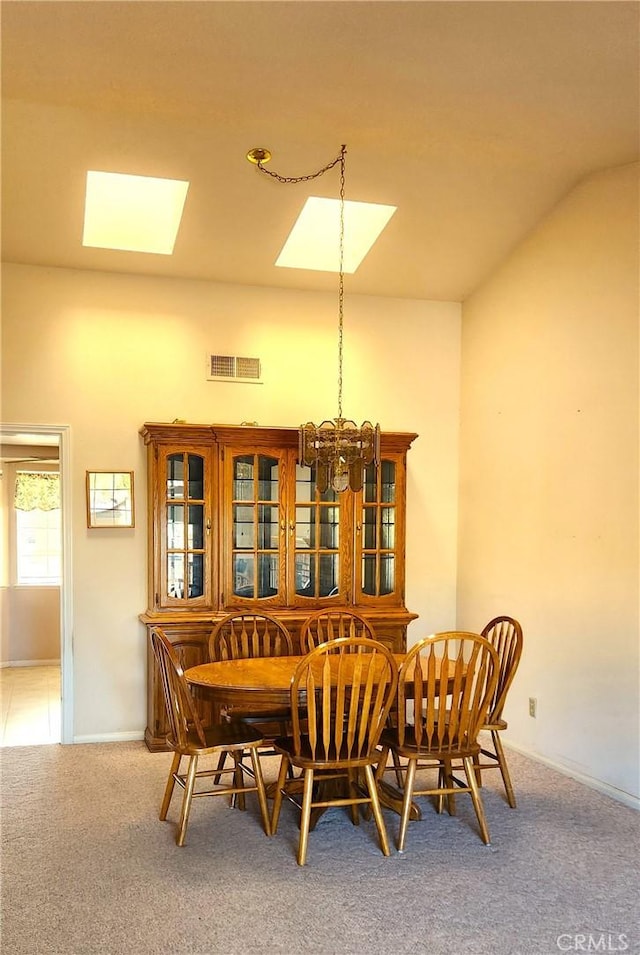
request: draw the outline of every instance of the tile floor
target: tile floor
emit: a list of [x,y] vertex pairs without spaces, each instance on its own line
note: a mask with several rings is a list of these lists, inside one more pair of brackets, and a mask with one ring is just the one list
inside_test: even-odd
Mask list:
[[1,709],[0,746],[33,745],[59,743],[61,737],[60,666],[35,666],[31,667],[5,667],[0,669],[0,691]]

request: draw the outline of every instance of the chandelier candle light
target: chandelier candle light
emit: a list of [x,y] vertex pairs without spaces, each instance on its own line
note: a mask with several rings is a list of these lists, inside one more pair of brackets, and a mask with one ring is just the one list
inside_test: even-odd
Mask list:
[[362,489],[365,466],[372,463],[378,466],[380,455],[380,427],[365,420],[360,427],[353,421],[343,417],[342,400],[343,376],[344,273],[345,201],[345,170],[346,146],[342,144],[340,153],[334,160],[315,173],[298,177],[283,177],[265,168],[264,164],[270,160],[271,154],[268,149],[256,148],[249,151],[246,158],[257,166],[258,170],[282,183],[295,183],[315,179],[339,164],[340,168],[339,225],[338,341],[338,414],[334,419],[322,421],[320,425],[309,422],[300,426],[299,441],[299,462],[308,466],[315,465],[317,470],[316,478],[318,489],[322,494],[330,487],[338,493],[349,488],[354,491]]

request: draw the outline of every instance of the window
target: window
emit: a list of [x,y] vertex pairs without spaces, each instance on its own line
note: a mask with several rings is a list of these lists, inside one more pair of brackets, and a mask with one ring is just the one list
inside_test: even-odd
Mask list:
[[59,475],[45,472],[18,472],[16,476],[15,508],[16,520],[16,542],[17,584],[22,585],[59,585],[61,581],[61,516]]

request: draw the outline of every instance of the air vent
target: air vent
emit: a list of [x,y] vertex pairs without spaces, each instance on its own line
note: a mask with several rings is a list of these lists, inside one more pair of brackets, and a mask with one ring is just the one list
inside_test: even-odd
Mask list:
[[210,354],[207,359],[207,380],[218,381],[230,381],[261,384],[261,364],[258,358],[241,357]]

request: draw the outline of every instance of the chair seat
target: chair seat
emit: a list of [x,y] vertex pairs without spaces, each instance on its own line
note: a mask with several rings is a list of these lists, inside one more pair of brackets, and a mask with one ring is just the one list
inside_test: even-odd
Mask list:
[[499,719],[490,721],[485,723],[482,728],[484,730],[490,730],[501,731],[506,729],[508,725],[507,721],[501,718]]
[[473,742],[456,740],[453,746],[446,732],[441,740],[434,740],[431,747],[426,746],[424,742],[418,745],[416,741],[414,726],[406,725],[404,732],[404,740],[400,746],[397,728],[388,727],[383,730],[380,740],[380,746],[393,748],[398,755],[405,757],[414,756],[422,754],[425,759],[454,758],[461,758],[477,755],[480,751],[480,745],[478,741]]
[[[295,753],[294,739],[290,737],[280,737],[274,740],[273,746],[276,751],[286,755],[293,764],[301,768],[318,765],[318,756],[313,754],[308,736],[302,735],[300,739],[300,753]],[[348,753],[347,743],[343,743],[339,752],[333,744],[326,755],[323,751],[323,760],[328,764],[340,762],[344,765],[348,763],[348,768],[354,768],[377,763],[377,757],[381,754],[376,751],[370,756],[365,756],[361,758],[354,757]]]
[[[236,749],[243,746],[254,746],[260,744],[263,739],[263,735],[251,726],[239,720],[233,720],[229,722],[222,722],[203,729],[207,746],[203,746],[195,729],[190,728],[188,734],[187,747],[182,749],[186,755],[193,753],[200,755],[204,754],[209,750],[230,748],[228,749]],[[169,739],[170,744],[175,750],[176,746],[175,741]]]

